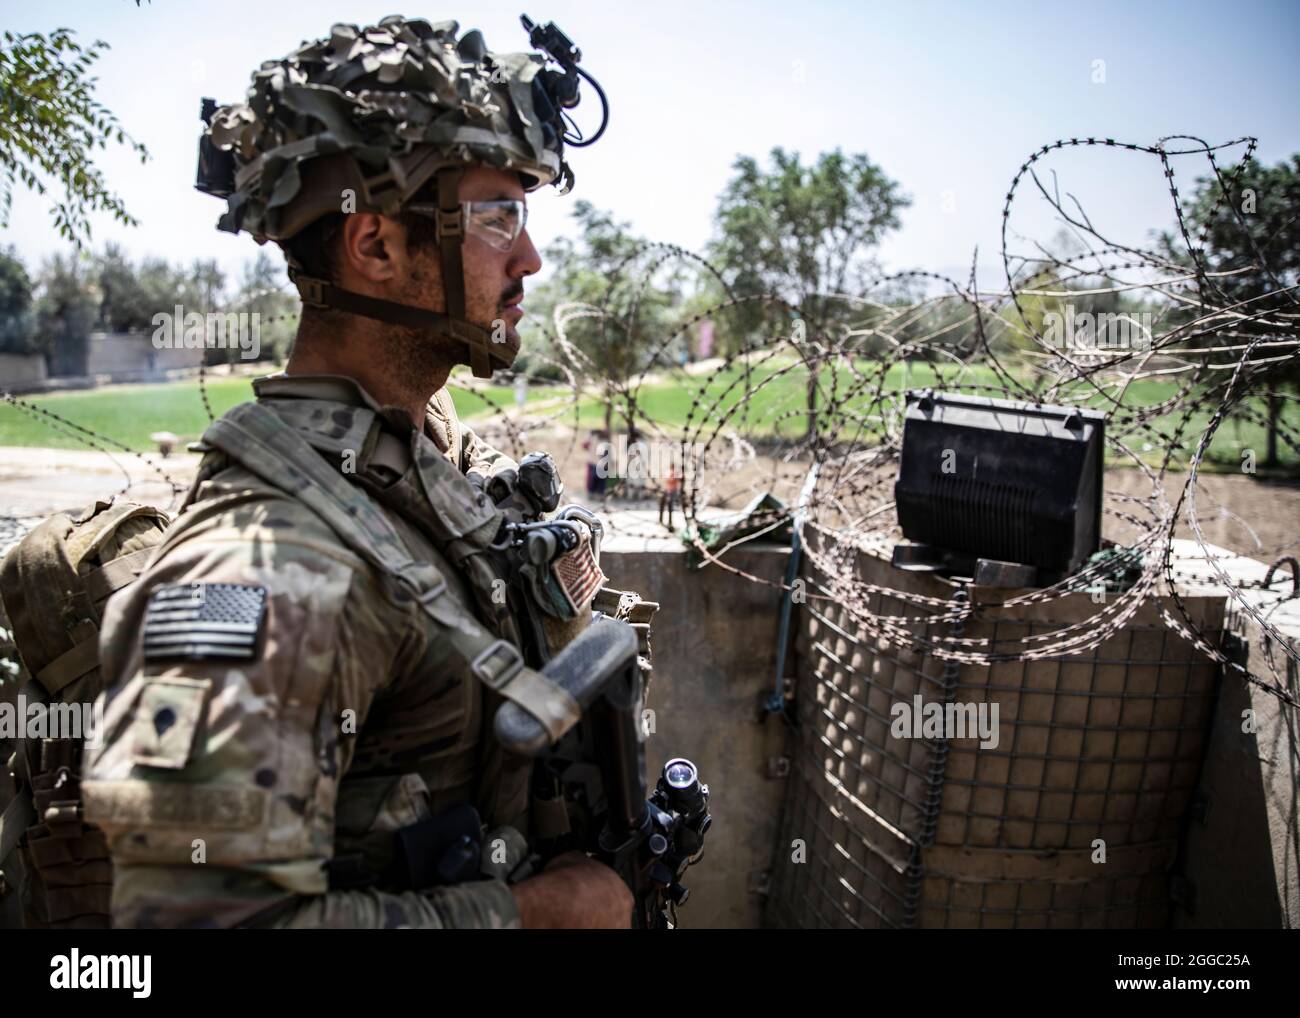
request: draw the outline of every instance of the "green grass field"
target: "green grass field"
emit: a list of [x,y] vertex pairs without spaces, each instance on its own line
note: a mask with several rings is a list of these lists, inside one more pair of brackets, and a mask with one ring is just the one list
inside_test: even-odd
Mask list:
[[[800,436],[806,427],[806,375],[787,360],[754,367],[747,378],[739,365],[715,374],[644,384],[637,394],[638,416],[678,430],[691,420],[695,428],[712,414],[729,415],[727,424],[746,434]],[[153,449],[150,433],[167,430],[190,442],[199,436],[208,423],[197,380],[171,383],[105,387],[101,389],[38,395],[24,400],[136,451]],[[0,445],[88,449],[85,439],[46,417],[0,402]],[[997,375],[987,366],[937,369],[927,364],[893,365],[882,383],[888,392],[938,383],[1001,387]],[[1239,471],[1243,449],[1252,448],[1262,461],[1265,447],[1264,427],[1248,420],[1229,420],[1216,434],[1207,468]],[[881,380],[866,364],[869,386],[849,397],[847,393],[860,383],[844,368],[834,377],[828,368],[820,379],[826,392],[837,386],[835,397],[849,413],[868,411]],[[470,420],[493,412],[493,405],[513,409],[514,393],[508,386],[489,386],[483,395],[453,387],[453,398],[461,415]],[[252,397],[248,379],[209,380],[206,389],[214,415]],[[1144,407],[1170,399],[1178,391],[1175,382],[1145,379],[1132,385],[1125,396],[1125,406]],[[584,395],[577,405],[579,427],[603,427],[606,411],[597,395]],[[1148,462],[1156,463],[1163,441],[1151,435],[1132,436],[1125,441]],[[1208,423],[1213,407],[1196,405],[1183,438],[1193,444]],[[569,398],[569,390],[533,385],[528,392],[528,401]],[[1283,471],[1300,473],[1300,457],[1282,443]],[[1163,434],[1171,433],[1181,413],[1161,417],[1154,426]],[[868,422],[856,437],[871,442],[875,425]],[[1098,396],[1087,401],[1100,406],[1107,401]],[[560,417],[565,424],[574,422],[571,412]],[[623,422],[624,414],[615,414],[616,425]],[[1251,408],[1262,411],[1259,400]]]
[[[148,436],[157,431],[171,431],[187,443],[199,437],[209,422],[197,381],[115,386],[96,389],[19,397],[26,402],[137,451],[147,451],[157,448]],[[70,449],[89,448],[83,436],[46,417],[7,403],[0,403],[0,446],[31,446]],[[236,404],[252,399],[250,380],[225,378],[207,381],[206,390],[213,414],[219,416]],[[452,391],[458,411],[467,419],[491,411],[487,399],[466,390]],[[513,390],[494,385],[486,390],[489,398],[500,406],[514,406]],[[531,400],[546,396],[546,391],[535,389],[529,394]]]
[[[753,395],[743,400],[747,388],[743,370],[735,367],[706,379],[693,380],[694,388],[662,384],[644,386],[636,393],[637,417],[680,428],[691,417],[695,429],[711,416],[729,415],[727,424],[746,434],[801,436],[806,428],[806,375],[801,372],[779,372],[783,364],[753,370],[748,381]],[[882,383],[876,372],[863,372],[866,383],[842,369],[837,380],[826,369],[821,380],[825,396],[817,400],[822,407],[832,398],[849,413],[868,415],[878,387],[889,393],[941,384],[960,384],[973,394],[1002,397],[1003,382],[990,366],[938,368],[923,363],[891,366]],[[1235,417],[1218,427],[1204,469],[1239,472],[1244,448],[1254,449],[1256,460],[1263,461],[1266,447],[1266,429],[1253,421]],[[1150,464],[1158,464],[1168,437],[1180,426],[1185,403],[1159,417],[1146,429],[1133,431],[1123,438],[1126,445]],[[1175,397],[1180,387],[1172,381],[1145,379],[1132,383],[1124,394],[1124,406],[1135,411],[1161,404]],[[1213,405],[1197,403],[1180,435],[1189,456],[1211,419]],[[578,421],[582,427],[604,427],[605,409],[599,400],[589,396],[579,402]],[[1109,408],[1112,402],[1087,383],[1077,383],[1070,391],[1097,408]],[[1279,441],[1282,473],[1300,474],[1300,454]],[[860,432],[852,424],[840,434],[871,442],[879,425],[865,418]],[[1108,450],[1108,461],[1131,466],[1131,458]],[[1293,431],[1300,426],[1293,403],[1287,422]],[[1264,412],[1263,400],[1253,399],[1246,404],[1259,415]],[[624,414],[615,413],[616,427],[626,422]]]

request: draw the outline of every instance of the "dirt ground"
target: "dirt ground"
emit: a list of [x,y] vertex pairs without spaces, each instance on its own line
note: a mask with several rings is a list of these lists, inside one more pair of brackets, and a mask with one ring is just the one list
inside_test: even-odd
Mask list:
[[[114,494],[167,507],[180,503],[171,489],[188,487],[199,459],[192,454],[140,457],[133,454],[4,447],[0,449],[0,548],[8,543],[6,531],[28,527],[56,510],[82,506]],[[1200,476],[1195,505],[1203,536],[1209,542],[1269,564],[1283,554],[1300,555],[1300,483],[1259,480],[1245,475],[1208,474]],[[807,462],[780,462],[767,455],[741,456],[721,442],[708,456],[708,477],[698,494],[700,502],[719,509],[740,509],[759,492],[771,489],[788,502],[794,502],[807,471]],[[526,436],[522,449],[546,449],[556,458],[569,495],[599,507],[601,498],[585,498],[587,465],[594,455],[569,428],[552,426]],[[1152,483],[1136,469],[1108,470],[1105,480],[1108,514],[1104,528],[1105,536],[1122,542],[1135,532],[1116,515],[1136,510],[1122,495],[1149,501]],[[652,457],[640,498],[617,497],[605,503],[608,510],[655,510],[668,459]],[[882,469],[875,487],[854,499],[854,509],[888,506],[893,473]],[[1186,477],[1172,474],[1165,477],[1165,497],[1172,505],[1179,496]],[[484,427],[483,436],[508,451],[511,438]],[[818,500],[846,496],[827,483],[817,491]],[[893,513],[885,509],[872,518],[872,524],[893,525]],[[1185,506],[1175,537],[1191,537]]]

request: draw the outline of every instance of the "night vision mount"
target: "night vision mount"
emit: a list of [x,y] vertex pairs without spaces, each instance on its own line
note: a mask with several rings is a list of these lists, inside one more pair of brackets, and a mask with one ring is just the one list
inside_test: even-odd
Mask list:
[[[520,16],[521,23],[529,35],[530,46],[543,52],[564,70],[546,69],[534,79],[535,107],[542,111],[548,105],[559,108],[548,124],[552,130],[557,130],[560,138],[573,147],[586,147],[599,139],[607,127],[609,116],[609,108],[607,98],[599,83],[578,65],[581,59],[581,51],[552,21],[539,28],[526,14]],[[602,103],[602,122],[595,134],[587,140],[564,111],[578,106],[579,76],[588,81],[596,91]],[[540,86],[548,102],[545,106],[539,102],[536,91]],[[568,126],[576,133],[568,133]]]

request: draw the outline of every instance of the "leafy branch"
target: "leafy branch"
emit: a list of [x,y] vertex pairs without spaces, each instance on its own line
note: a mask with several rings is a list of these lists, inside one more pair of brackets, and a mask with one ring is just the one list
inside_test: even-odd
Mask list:
[[93,160],[95,149],[106,149],[111,142],[128,146],[145,162],[150,153],[123,130],[113,113],[93,97],[98,78],[88,76],[89,69],[109,44],[99,39],[83,50],[65,27],[48,34],[4,32],[0,55],[0,227],[8,226],[14,187],[19,182],[40,196],[48,193],[43,177],[58,181],[63,197],[54,199],[52,212],[57,232],[79,248],[92,237],[88,213],[105,210],[124,225],[138,225],[116,194],[110,192]]

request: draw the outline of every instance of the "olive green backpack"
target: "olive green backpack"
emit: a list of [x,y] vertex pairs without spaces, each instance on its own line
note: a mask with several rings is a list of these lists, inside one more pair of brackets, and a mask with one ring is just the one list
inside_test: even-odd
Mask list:
[[101,618],[108,597],[140,576],[161,540],[170,518],[154,507],[109,499],[79,511],[58,512],[28,532],[0,562],[0,627],[9,628],[22,666],[20,680],[0,681],[0,706],[20,728],[0,727],[0,853],[0,926],[108,927],[112,879],[111,862],[102,832],[83,821],[80,786],[83,738],[22,738],[23,719],[32,714],[31,704],[91,704],[102,689],[98,647]]

